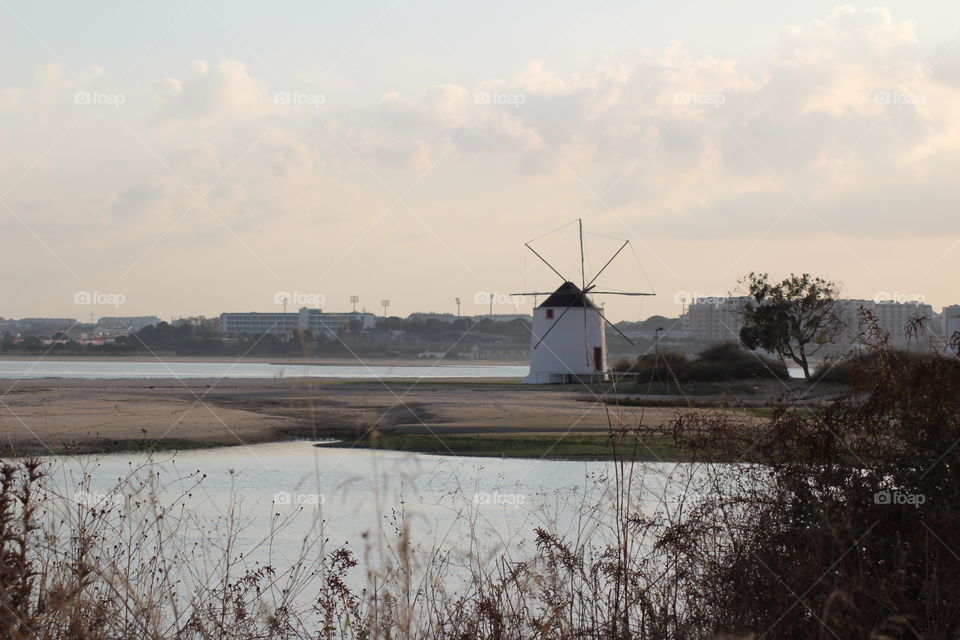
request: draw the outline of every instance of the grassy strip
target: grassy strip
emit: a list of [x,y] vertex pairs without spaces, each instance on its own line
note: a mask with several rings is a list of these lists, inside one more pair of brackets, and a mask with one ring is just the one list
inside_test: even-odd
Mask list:
[[670,436],[628,436],[615,448],[609,435],[567,435],[563,436],[543,435],[532,436],[488,435],[377,435],[373,437],[318,445],[316,446],[369,448],[443,455],[499,457],[511,458],[607,460],[615,458],[618,452],[626,458],[641,461],[684,461],[690,459]]
[[521,379],[473,379],[469,378],[459,379],[438,379],[432,378],[410,379],[385,377],[381,379],[365,379],[357,378],[332,381],[324,380],[322,384],[337,385],[369,385],[381,388],[385,385],[395,385],[399,387],[408,388],[414,385],[418,388],[440,387],[453,388],[478,388],[487,390],[501,388],[526,391],[532,393],[548,391],[558,391],[581,392],[589,390],[599,393],[610,390],[610,384],[593,383],[589,384],[578,383],[558,384],[524,384]]
[[52,444],[52,450],[41,443],[22,442],[6,443],[0,444],[0,458],[11,458],[56,455],[76,455],[133,453],[153,451],[170,451],[213,448],[229,446],[223,443],[209,443],[178,438],[170,438],[152,439],[148,438],[134,439],[118,439],[99,438],[87,440]]
[[749,382],[735,381],[722,383],[690,382],[679,385],[669,381],[643,381],[631,379],[621,379],[618,383],[618,392],[628,394],[689,396],[726,395],[732,394],[741,395],[748,395],[756,393],[755,385]]

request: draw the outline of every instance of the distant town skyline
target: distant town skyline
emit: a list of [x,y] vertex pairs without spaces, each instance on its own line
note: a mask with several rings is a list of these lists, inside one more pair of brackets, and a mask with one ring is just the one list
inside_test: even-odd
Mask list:
[[[746,272],[808,272],[839,282],[844,297],[873,300],[880,294],[919,298],[937,310],[957,302],[954,275],[960,263],[960,39],[953,6],[928,0],[907,4],[807,2],[787,7],[756,1],[721,5],[653,6],[612,0],[587,8],[573,2],[458,6],[429,2],[373,2],[331,7],[307,3],[187,2],[53,6],[17,0],[3,4],[0,34],[11,54],[0,59],[0,233],[3,239],[0,293],[4,316],[185,315],[278,310],[277,292],[322,297],[325,311],[349,311],[352,294],[373,314],[388,297],[392,314],[435,311],[483,314],[490,296],[558,287],[558,278],[525,254],[523,244],[581,216],[592,235],[586,272],[593,273],[610,237],[630,239],[634,251],[610,273],[611,288],[657,291],[653,298],[604,300],[612,321],[681,313],[678,295],[727,296]],[[562,233],[542,245],[572,275],[580,270]]]
[[[198,317],[216,318],[225,313],[267,313],[294,312],[301,308],[317,309],[329,313],[349,313],[353,310],[350,302],[337,306],[325,302],[318,304],[295,303],[297,292],[293,292],[286,308],[280,302],[258,307],[237,305],[209,313],[166,314],[156,308],[149,313],[126,313],[125,300],[120,306],[91,304],[73,305],[66,308],[63,314],[46,314],[30,313],[15,315],[0,311],[0,318],[11,320],[26,318],[72,318],[81,323],[89,323],[92,315],[94,323],[103,318],[126,317],[156,317],[164,321],[181,318]],[[637,318],[617,318],[608,316],[611,321],[642,321],[655,316],[662,316],[672,318],[680,317],[693,301],[721,300],[727,298],[727,294],[717,294],[709,295],[699,292],[678,291],[673,293],[675,307],[664,312],[654,311]],[[495,302],[492,308],[494,315],[530,315],[536,298],[496,292],[478,292],[486,298],[493,297]],[[945,308],[958,306],[958,302],[941,305],[932,305],[916,295],[898,292],[880,292],[888,295],[867,297],[843,296],[842,301],[896,302],[910,304],[915,303],[931,307],[933,312],[938,314]],[[401,313],[389,307],[387,315],[401,317],[419,314],[458,316],[455,302],[452,309],[415,309]],[[491,308],[489,302],[465,304],[460,315],[467,317],[488,315]],[[384,308],[364,305],[361,299],[355,312],[383,316]],[[525,301],[521,304],[515,305],[502,301],[509,298],[518,298]],[[100,292],[78,292],[94,296]],[[78,310],[85,312],[78,314]]]

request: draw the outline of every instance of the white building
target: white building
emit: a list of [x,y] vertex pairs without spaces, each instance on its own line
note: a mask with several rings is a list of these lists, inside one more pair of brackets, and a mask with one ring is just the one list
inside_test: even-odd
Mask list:
[[155,316],[136,316],[132,317],[101,317],[98,321],[94,333],[113,334],[127,333],[137,331],[147,326],[159,324],[161,319]]
[[[856,339],[860,328],[859,310],[863,308],[875,314],[879,327],[890,335],[891,344],[902,346],[907,342],[905,330],[913,317],[925,317],[929,321],[933,319],[932,306],[916,301],[885,301],[838,299],[835,309],[843,325],[840,334],[834,342],[845,345]],[[752,297],[711,297],[695,299],[688,307],[684,322],[691,338],[704,342],[738,341],[743,322],[743,310]],[[924,340],[937,331],[937,327],[929,326],[916,339]]]
[[567,281],[533,311],[529,374],[523,383],[538,384],[592,381],[605,378],[607,367],[607,353],[603,318],[594,303],[573,283]]
[[876,304],[874,301],[862,299],[837,299],[836,311],[842,325],[839,336],[835,341],[840,344],[851,344],[856,340],[860,333],[861,309],[874,312]]
[[743,325],[743,312],[746,304],[753,299],[747,296],[740,297],[710,297],[696,298],[688,307],[684,324],[692,339],[708,342],[739,341],[739,335]]
[[[932,320],[933,314],[932,306],[918,301],[899,302],[895,301],[878,301],[873,307],[872,311],[876,314],[880,328],[889,333],[891,343],[895,345],[902,345],[908,342],[906,331],[911,320],[916,317],[925,318],[929,321]],[[935,332],[935,327],[929,326],[916,337],[911,336],[910,341],[928,339],[931,334]]]
[[358,322],[361,330],[367,330],[376,326],[376,318],[373,314],[356,312],[340,313],[325,313],[321,310],[304,307],[297,312],[285,313],[261,313],[257,312],[235,313],[222,313],[220,317],[220,332],[222,337],[234,337],[244,335],[256,335],[271,334],[281,336],[289,336],[298,331],[310,330],[314,336],[337,336],[342,327],[347,326],[353,321]]
[[960,305],[951,305],[943,308],[941,316],[943,325],[942,328],[942,335],[948,339],[956,332],[960,331]]

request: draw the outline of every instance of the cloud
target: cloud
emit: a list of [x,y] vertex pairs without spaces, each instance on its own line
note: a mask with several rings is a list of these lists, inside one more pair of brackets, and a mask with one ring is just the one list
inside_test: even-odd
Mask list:
[[[748,72],[738,59],[693,55],[679,42],[629,58],[608,55],[582,61],[576,68],[556,69],[543,60],[530,61],[511,77],[489,79],[472,86],[438,85],[413,98],[390,91],[374,106],[320,116],[339,144],[325,149],[348,164],[360,159],[368,167],[421,173],[446,153],[513,168],[514,189],[535,188],[529,180],[547,177],[553,183],[568,183],[584,209],[612,209],[624,218],[655,220],[664,233],[682,235],[705,229],[718,234],[744,234],[775,221],[801,196],[806,206],[820,207],[847,232],[855,233],[860,212],[837,204],[869,200],[856,194],[879,183],[905,197],[887,197],[890,203],[908,202],[911,195],[937,191],[941,165],[960,169],[960,87],[928,73],[912,21],[896,20],[888,9],[839,6],[820,19],[779,30],[778,44],[763,66],[752,63]],[[794,207],[774,233],[816,229],[804,207]],[[894,233],[909,227],[908,221],[886,214],[860,231],[867,233]],[[940,73],[949,75],[951,50],[943,49]]]
[[[806,206],[796,206],[771,233],[796,233],[813,228],[807,204],[845,233],[895,233],[911,228],[910,220],[889,209],[933,194],[952,195],[942,182],[960,168],[960,84],[951,78],[955,42],[934,50],[941,66],[927,68],[913,25],[882,8],[857,9],[842,5],[820,19],[780,29],[777,45],[762,62],[693,54],[680,42],[628,56],[605,54],[562,68],[543,60],[529,60],[508,77],[488,78],[469,86],[443,82],[410,94],[390,89],[370,104],[346,105],[333,100],[303,108],[276,105],[273,92],[288,89],[255,77],[241,60],[197,61],[189,72],[161,79],[154,86],[156,102],[148,117],[153,126],[136,129],[149,149],[150,172],[136,176],[119,170],[108,198],[93,193],[74,199],[89,215],[149,226],[175,219],[201,193],[224,220],[253,230],[285,220],[332,222],[337,215],[350,216],[342,203],[352,202],[371,215],[429,172],[443,182],[430,205],[471,215],[485,209],[485,198],[560,208],[553,216],[612,211],[615,215],[676,236],[704,233],[738,235],[764,231],[801,197]],[[45,65],[36,72],[34,87],[0,89],[0,104],[29,118],[31,96],[41,91],[63,93],[93,82],[109,83],[109,74],[92,65],[79,81],[63,65]],[[113,110],[77,109],[74,117],[113,117]],[[881,214],[860,226],[861,206]]]
[[228,121],[257,119],[276,111],[277,106],[266,86],[249,75],[245,63],[235,60],[223,60],[212,66],[204,60],[197,60],[190,75],[182,80],[172,77],[164,78],[156,87],[160,97],[160,105],[155,118],[162,123],[185,121],[202,124],[221,123]]

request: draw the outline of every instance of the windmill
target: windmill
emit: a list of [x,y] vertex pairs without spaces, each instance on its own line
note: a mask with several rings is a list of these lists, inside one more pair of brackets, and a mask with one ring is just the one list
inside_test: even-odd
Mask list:
[[579,286],[559,271],[527,242],[525,246],[561,279],[562,283],[554,292],[529,292],[515,295],[548,296],[533,312],[530,360],[530,372],[523,382],[535,384],[550,383],[585,382],[604,379],[607,373],[607,355],[605,325],[609,326],[632,344],[631,340],[605,317],[601,309],[587,295],[651,296],[655,293],[638,292],[598,291],[596,281],[630,243],[626,239],[589,282],[586,278],[582,220],[578,218],[581,274]]

